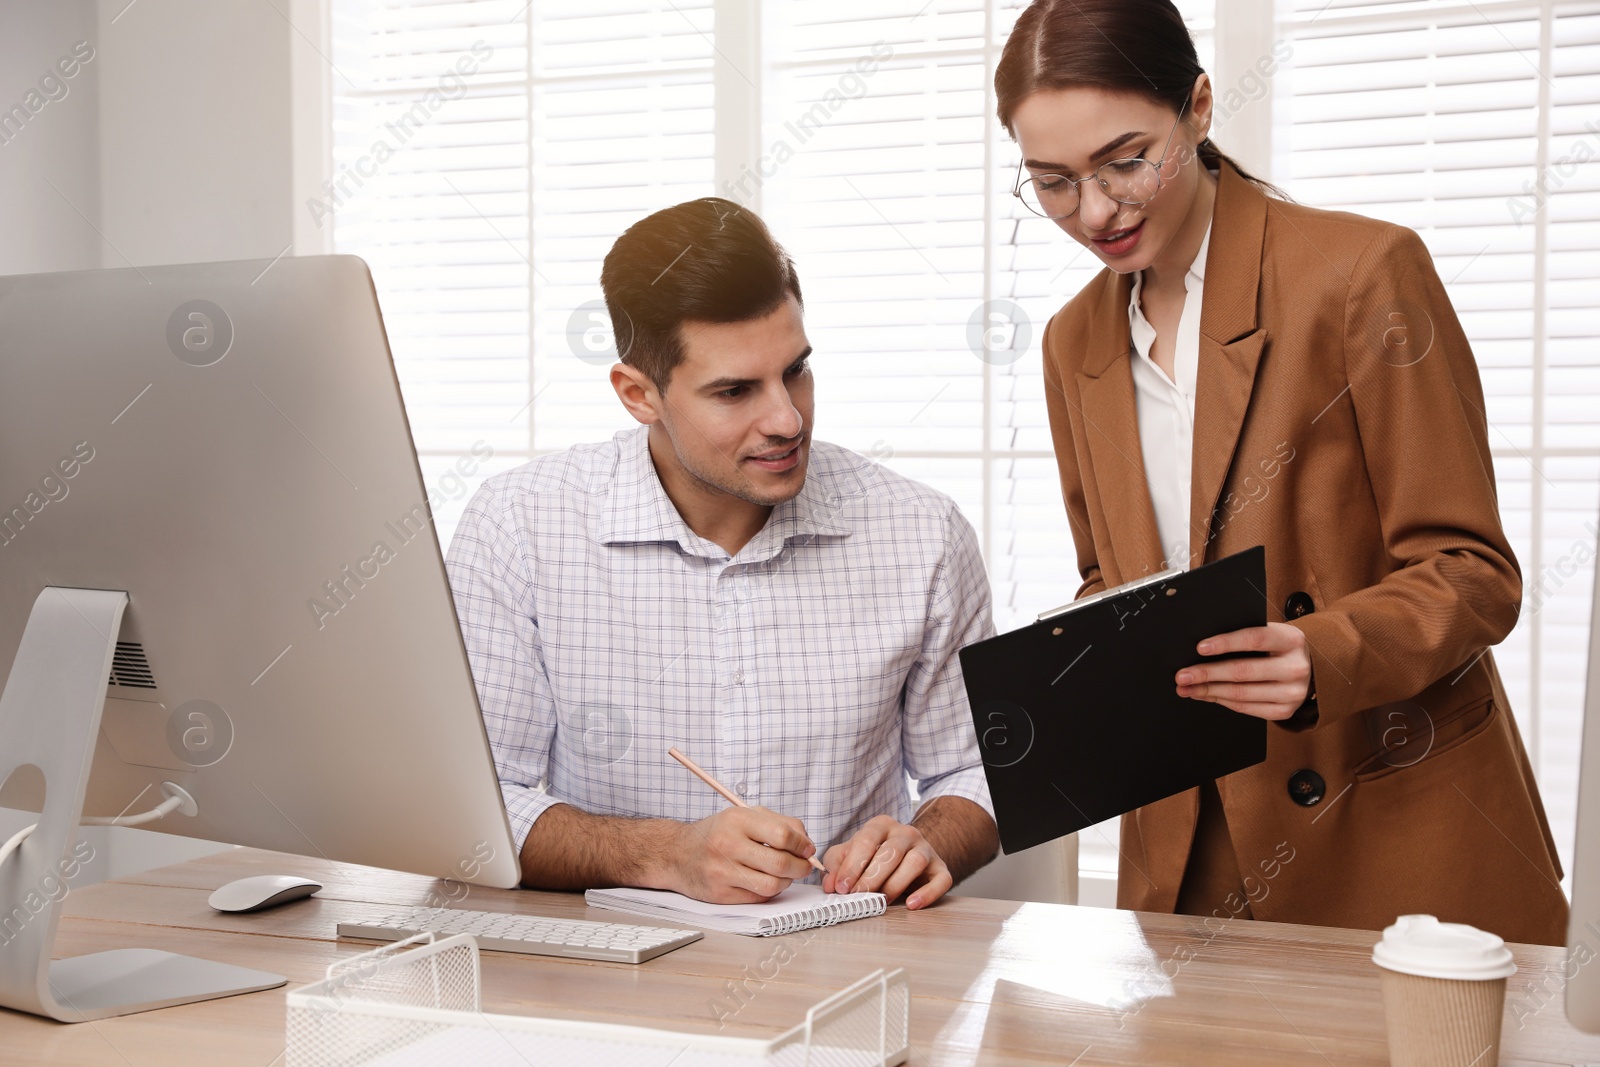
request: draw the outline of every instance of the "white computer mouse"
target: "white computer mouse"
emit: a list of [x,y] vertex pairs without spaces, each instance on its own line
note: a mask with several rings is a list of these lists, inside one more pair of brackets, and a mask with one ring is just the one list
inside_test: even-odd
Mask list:
[[281,875],[262,875],[243,878],[223,885],[212,893],[208,902],[213,909],[223,912],[246,912],[265,909],[307,897],[323,888],[319,882],[299,876]]

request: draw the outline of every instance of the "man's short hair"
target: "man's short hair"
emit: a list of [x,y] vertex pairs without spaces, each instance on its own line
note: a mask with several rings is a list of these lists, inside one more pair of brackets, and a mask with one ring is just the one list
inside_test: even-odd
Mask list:
[[680,326],[685,322],[738,323],[772,314],[790,294],[803,303],[794,264],[757,215],[729,200],[712,197],[682,203],[655,213],[627,228],[604,259],[601,282],[621,361],[640,370],[664,393],[673,370],[685,356]]

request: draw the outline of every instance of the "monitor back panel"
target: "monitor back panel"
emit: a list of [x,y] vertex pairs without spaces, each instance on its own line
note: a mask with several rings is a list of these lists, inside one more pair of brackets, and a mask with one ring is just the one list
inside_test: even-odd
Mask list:
[[86,813],[111,814],[153,806],[167,778],[191,790],[201,806],[198,818],[168,817],[152,829],[497,885],[516,885],[517,863],[369,271],[356,257],[311,257],[0,278],[0,679],[8,672],[32,603],[46,585],[127,590],[130,598],[96,752]]

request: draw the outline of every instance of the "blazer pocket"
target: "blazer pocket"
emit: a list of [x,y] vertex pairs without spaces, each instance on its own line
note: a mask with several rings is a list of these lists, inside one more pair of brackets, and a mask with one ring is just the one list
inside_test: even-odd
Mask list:
[[1497,708],[1492,696],[1485,696],[1469,702],[1445,714],[1430,713],[1415,701],[1403,701],[1381,706],[1366,712],[1368,733],[1374,752],[1355,769],[1354,776],[1357,782],[1374,780],[1441,757],[1487,729],[1495,719]]

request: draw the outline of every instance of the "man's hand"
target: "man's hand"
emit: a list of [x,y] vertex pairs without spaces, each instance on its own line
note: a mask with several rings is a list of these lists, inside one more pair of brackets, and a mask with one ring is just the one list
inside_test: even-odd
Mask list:
[[1206,639],[1196,647],[1201,656],[1245,652],[1265,652],[1269,655],[1193,665],[1180,671],[1176,677],[1178,696],[1219,703],[1237,712],[1269,720],[1284,720],[1293,715],[1307,697],[1312,669],[1303,632],[1295,626],[1271,622],[1265,626],[1244,629]]
[[[670,890],[713,903],[748,903],[768,900],[813,870],[807,861],[817,850],[800,822],[763,808],[731,808],[696,823],[592,815],[560,802],[544,812],[533,825],[521,853],[523,884],[529,888],[568,889],[625,886]],[[860,859],[848,872],[847,889],[884,891],[892,898],[915,887],[908,907],[927,907],[950,887],[953,877],[964,877],[992,859],[999,844],[994,822],[984,809],[964,797],[940,796],[924,804],[910,827],[883,816],[872,820],[854,839],[829,851],[831,875],[823,881],[826,892],[848,891],[835,885],[845,853]],[[873,867],[873,860],[886,844],[882,862]]]
[[817,851],[800,821],[762,807],[728,808],[698,822],[682,826],[678,833],[668,888],[702,901],[723,904],[766,902],[812,870],[807,860]]
[[909,889],[916,889],[906,901],[908,909],[915,910],[929,906],[954,885],[950,869],[917,827],[899,823],[884,814],[872,819],[850,841],[831,847],[824,856],[824,863],[829,872],[823,879],[823,890],[830,893],[883,892],[891,903]]

